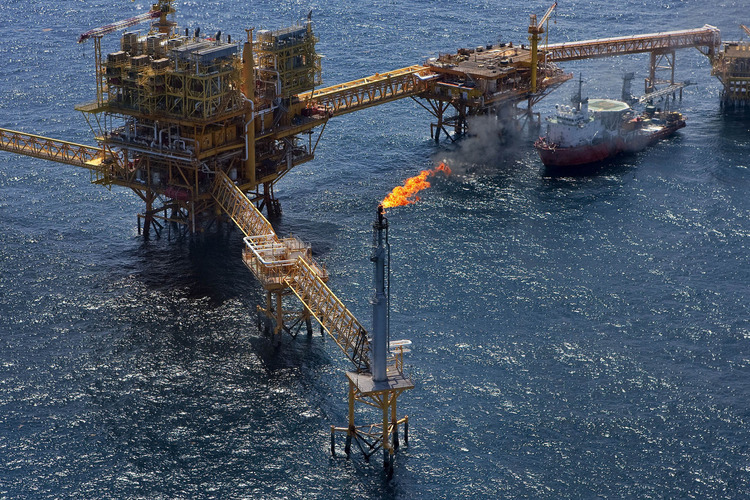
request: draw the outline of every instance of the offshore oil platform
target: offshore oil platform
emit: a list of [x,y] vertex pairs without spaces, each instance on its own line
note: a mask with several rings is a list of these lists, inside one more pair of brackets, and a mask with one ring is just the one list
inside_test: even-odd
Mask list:
[[[750,41],[738,41],[736,42],[724,42],[721,50],[713,60],[712,75],[717,76],[724,86],[721,98],[722,105],[729,107],[744,107],[750,105]],[[746,35],[750,35],[750,28],[744,25],[739,25]]]
[[[748,102],[746,46],[728,45],[720,53],[720,31],[708,25],[697,29],[561,44],[548,44],[549,21],[558,4],[554,2],[541,18],[530,15],[528,44],[499,43],[459,49],[455,54],[441,54],[422,63],[321,89],[321,61],[310,15],[302,24],[274,30],[247,29],[241,40],[219,32],[208,35],[178,27],[173,0],[159,0],[147,13],[83,33],[78,42],[94,41],[96,96],[92,102],[77,106],[93,131],[98,146],[88,146],[0,128],[0,150],[87,168],[95,185],[128,187],[142,199],[146,209],[136,218],[145,238],[173,225],[190,234],[204,232],[220,220],[230,220],[245,234],[242,259],[265,290],[265,303],[258,307],[259,326],[272,334],[275,343],[283,332],[295,335],[304,328],[312,335],[312,318],[333,338],[354,367],[347,375],[349,382],[349,415],[347,427],[332,427],[331,450],[335,455],[335,434],[340,431],[346,434],[346,455],[354,442],[367,458],[382,449],[385,467],[391,471],[401,425],[408,441],[408,417],[397,416],[397,398],[415,385],[404,373],[403,352],[409,341],[390,341],[387,326],[387,296],[383,295],[383,278],[388,259],[387,220],[379,207],[374,226],[375,299],[372,336],[327,286],[328,271],[313,259],[309,245],[294,237],[280,238],[261,211],[273,217],[281,212],[273,188],[294,167],[312,160],[328,119],[409,96],[432,115],[431,135],[437,142],[442,134],[452,139],[466,131],[469,117],[479,115],[534,117],[533,108],[543,97],[572,77],[556,65],[562,61],[637,53],[651,53],[650,75],[645,87],[655,92],[657,83],[674,85],[674,54],[677,49],[696,47],[714,61],[714,72],[725,84],[725,100]],[[145,34],[133,29],[122,34],[118,50],[103,54],[102,39],[108,34],[144,23],[151,24]],[[383,416],[375,424],[355,425],[356,405],[376,408]],[[670,78],[658,78],[667,69]]]
[[[537,62],[540,35],[553,7],[538,24],[532,15],[531,46],[500,44],[460,50],[456,55],[444,55],[421,64],[314,91],[321,83],[321,58],[315,50],[316,37],[309,17],[303,24],[275,30],[248,30],[244,41],[218,32],[207,37],[198,30],[179,30],[173,0],[161,0],[144,14],[83,33],[78,41],[94,40],[96,100],[76,107],[91,126],[100,147],[91,147],[3,130],[0,139],[0,149],[90,168],[94,184],[129,187],[145,202],[145,209],[138,219],[145,236],[160,232],[166,222],[178,223],[190,233],[202,232],[223,213],[213,194],[217,173],[226,173],[245,195],[273,218],[281,210],[273,188],[293,167],[312,160],[326,122],[332,117],[407,97],[418,97],[438,121],[432,125],[435,139],[451,127],[458,133],[465,131],[468,116],[511,110],[517,116],[519,103],[533,104],[571,77],[548,61]],[[102,54],[102,38],[112,32],[151,22],[148,32],[126,31],[121,37],[119,51]]]

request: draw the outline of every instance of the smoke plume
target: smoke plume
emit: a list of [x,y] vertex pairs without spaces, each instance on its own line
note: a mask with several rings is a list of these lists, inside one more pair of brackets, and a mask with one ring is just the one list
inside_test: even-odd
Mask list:
[[443,162],[449,166],[454,174],[459,175],[484,174],[493,171],[506,155],[515,148],[517,141],[517,132],[514,119],[505,120],[494,115],[485,115],[468,118],[468,133],[455,144],[455,148],[446,152],[441,152],[436,163]]

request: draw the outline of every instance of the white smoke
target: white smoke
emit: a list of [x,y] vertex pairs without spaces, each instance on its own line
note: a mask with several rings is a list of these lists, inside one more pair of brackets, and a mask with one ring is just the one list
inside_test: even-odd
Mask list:
[[454,151],[442,152],[436,162],[443,161],[451,168],[453,174],[460,175],[482,174],[493,170],[502,160],[514,146],[517,137],[516,122],[512,120],[505,120],[495,115],[472,116],[467,119],[468,133],[456,143]]

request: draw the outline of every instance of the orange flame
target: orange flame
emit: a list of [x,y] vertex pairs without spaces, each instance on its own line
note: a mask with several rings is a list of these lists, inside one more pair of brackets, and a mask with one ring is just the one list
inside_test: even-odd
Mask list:
[[426,177],[433,176],[439,172],[443,172],[447,176],[451,174],[451,170],[449,166],[442,161],[438,166],[430,170],[422,170],[419,175],[406,179],[403,186],[397,186],[386,196],[382,202],[383,207],[387,208],[412,204],[419,200],[417,193],[431,186]]

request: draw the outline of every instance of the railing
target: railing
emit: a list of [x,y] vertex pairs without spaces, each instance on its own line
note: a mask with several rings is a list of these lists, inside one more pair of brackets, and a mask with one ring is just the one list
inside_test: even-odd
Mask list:
[[415,65],[353,81],[301,94],[297,97],[303,102],[307,102],[311,106],[319,107],[338,115],[407,97],[418,95],[423,89],[420,83],[419,73],[429,72],[429,68],[421,65]]
[[253,236],[273,234],[275,238],[275,233],[271,225],[249,199],[237,188],[229,177],[224,173],[219,171],[213,187],[212,195],[220,206],[226,212],[239,228],[247,236]]
[[369,346],[367,332],[354,316],[325,284],[327,272],[311,258],[310,247],[296,238],[279,239],[269,222],[223,172],[218,172],[212,193],[216,201],[246,235],[244,239],[243,260],[266,290],[278,293],[287,288],[293,292],[344,352],[360,372],[369,370]]
[[99,170],[106,155],[104,149],[44,137],[0,128],[0,150],[81,167],[93,170]]
[[599,57],[603,57],[657,51],[668,51],[685,48],[706,48],[709,54],[713,54],[719,48],[721,41],[720,30],[710,25],[706,25],[701,28],[639,35],[591,40],[567,43],[550,44],[544,50],[547,61],[557,62]]
[[310,248],[297,238],[289,238],[279,239],[270,223],[224,172],[218,172],[212,195],[223,210],[227,213],[246,236],[244,240],[246,246],[243,253],[243,261],[268,291],[286,288],[283,279],[296,264],[299,257],[305,260],[326,280],[327,276],[324,269],[312,260]]
[[369,348],[368,335],[365,329],[348,309],[328,287],[310,265],[304,260],[300,258],[292,273],[286,277],[285,282],[321,325],[354,364],[358,372],[369,371]]

